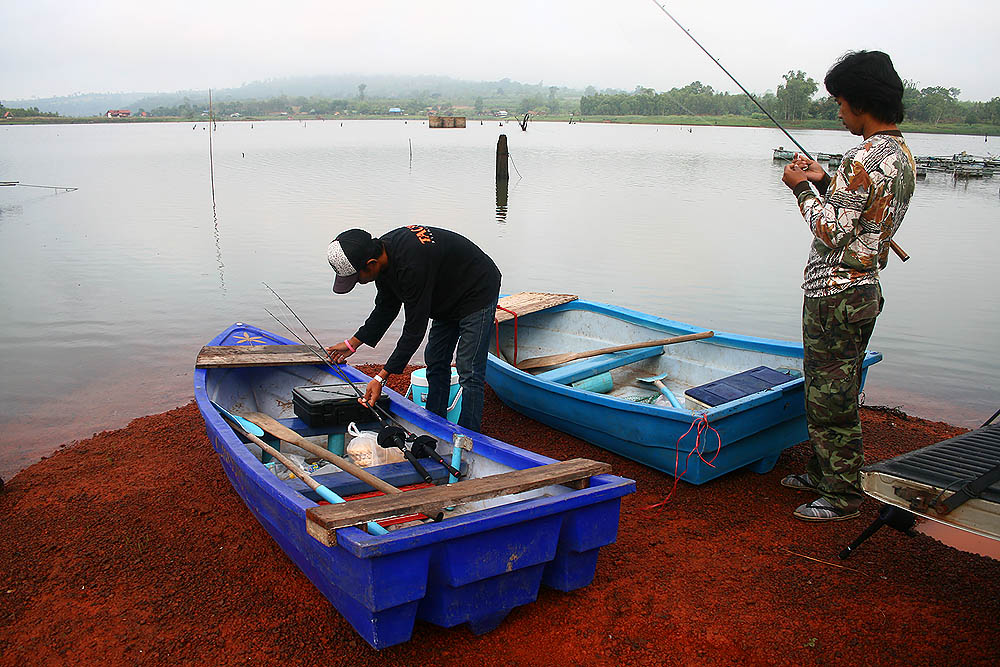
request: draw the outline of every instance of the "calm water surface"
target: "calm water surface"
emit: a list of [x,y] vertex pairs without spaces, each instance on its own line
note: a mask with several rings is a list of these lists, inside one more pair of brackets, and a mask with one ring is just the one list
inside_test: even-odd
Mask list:
[[[0,180],[80,188],[71,194],[18,186],[0,188],[0,368],[0,475],[7,477],[64,443],[191,400],[193,360],[202,345],[234,320],[280,329],[263,310],[281,311],[262,280],[279,292],[327,345],[352,334],[370,309],[374,289],[362,287],[345,296],[333,296],[325,246],[341,230],[359,225],[377,234],[406,223],[444,226],[468,235],[491,254],[503,271],[503,289],[566,292],[724,331],[798,341],[802,271],[811,238],[771,158],[772,148],[790,143],[778,130],[533,123],[525,133],[513,124],[473,123],[466,130],[432,130],[415,121],[220,123],[214,137],[215,206],[211,191],[208,132],[204,123],[0,127]],[[868,376],[867,403],[897,406],[924,417],[975,427],[1000,406],[996,345],[1000,328],[996,225],[1000,218],[999,179],[955,183],[949,176],[932,174],[919,186],[897,240],[913,257],[905,265],[893,259],[881,278],[887,303],[870,346],[886,355]],[[915,155],[999,152],[1000,138],[912,135],[907,138]],[[493,173],[496,140],[507,132],[513,164],[506,206],[499,206]],[[796,137],[812,151],[842,152],[857,142],[847,132],[801,131]],[[365,348],[358,361],[385,360],[400,330],[398,323],[376,351]]]

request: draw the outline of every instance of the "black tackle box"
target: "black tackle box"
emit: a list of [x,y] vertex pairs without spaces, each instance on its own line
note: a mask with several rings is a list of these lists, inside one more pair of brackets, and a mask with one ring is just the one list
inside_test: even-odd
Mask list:
[[[294,387],[292,391],[294,414],[311,427],[332,426],[346,426],[351,422],[367,423],[379,421],[372,410],[358,402],[359,394],[364,395],[368,383],[359,382],[353,383],[357,393],[348,382],[326,385]],[[389,408],[389,398],[383,394],[375,404],[387,412]]]

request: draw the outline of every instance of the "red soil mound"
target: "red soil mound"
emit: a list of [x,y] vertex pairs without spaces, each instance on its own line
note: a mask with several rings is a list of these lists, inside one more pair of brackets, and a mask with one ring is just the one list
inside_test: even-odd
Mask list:
[[[787,451],[771,473],[737,472],[697,488],[683,483],[664,509],[644,510],[670,491],[671,478],[544,427],[507,409],[488,391],[484,432],[559,459],[581,456],[611,462],[616,473],[637,480],[639,492],[624,499],[618,542],[602,550],[593,585],[568,594],[543,589],[537,602],[514,610],[498,630],[478,638],[463,627],[447,630],[419,623],[410,643],[378,652],[369,648],[275,545],[232,490],[204,433],[204,425],[194,404],[134,421],[125,429],[95,435],[18,474],[0,496],[0,665],[85,663],[142,664],[508,665],[819,664],[996,664],[1000,658],[1000,562],[951,549],[923,535],[911,539],[885,528],[842,565],[835,557],[876,515],[875,502],[864,506],[863,520],[811,526],[792,519],[790,511],[807,497],[778,485],[783,474],[801,470],[809,451],[804,444]],[[866,409],[863,415],[869,461],[885,458],[955,435],[959,428]]]

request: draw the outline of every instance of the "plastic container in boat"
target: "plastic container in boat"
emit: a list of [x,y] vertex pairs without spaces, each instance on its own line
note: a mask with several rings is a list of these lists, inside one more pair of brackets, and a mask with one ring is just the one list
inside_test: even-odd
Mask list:
[[[426,404],[428,385],[426,375],[426,367],[412,371],[410,378],[410,387],[407,392],[407,396],[415,403],[426,410]],[[459,384],[459,379],[456,367],[451,367],[451,374],[447,413],[447,420],[456,424],[461,413],[462,395],[462,389]]]

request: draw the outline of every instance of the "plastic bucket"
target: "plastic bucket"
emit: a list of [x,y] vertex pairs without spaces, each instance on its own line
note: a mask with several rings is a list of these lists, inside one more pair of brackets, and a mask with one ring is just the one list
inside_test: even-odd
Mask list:
[[[412,371],[410,378],[410,386],[406,395],[419,406],[426,409],[426,402],[428,386],[426,375],[426,367]],[[451,367],[451,372],[447,416],[448,422],[457,423],[461,410],[461,398],[462,390],[459,384],[459,379],[456,367]]]

